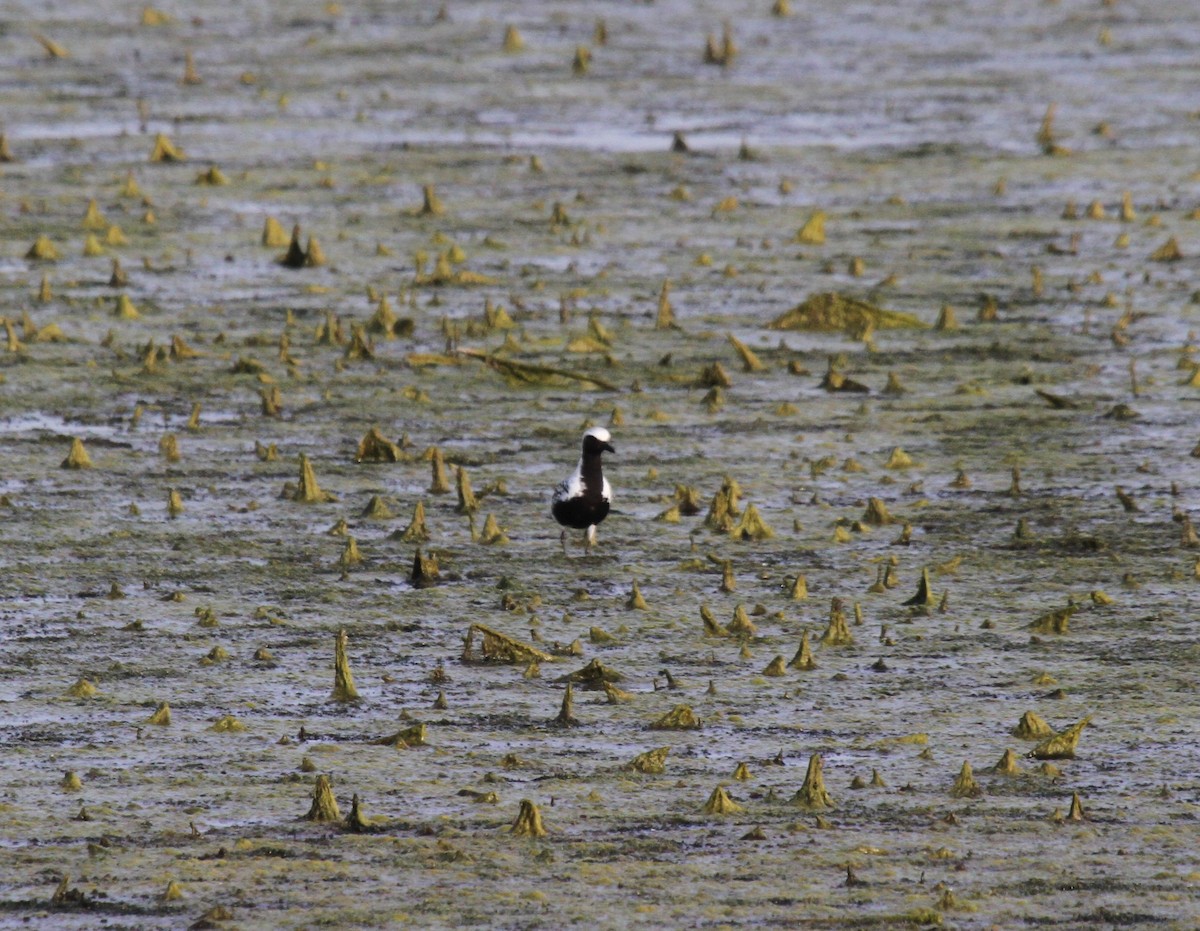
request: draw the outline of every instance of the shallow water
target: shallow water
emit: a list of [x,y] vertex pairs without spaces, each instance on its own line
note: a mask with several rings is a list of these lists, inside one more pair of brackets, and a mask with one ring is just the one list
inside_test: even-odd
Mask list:
[[[111,3],[21,5],[0,24],[0,125],[17,161],[0,167],[0,288],[21,345],[0,355],[0,493],[7,497],[0,554],[1,926],[177,927],[222,904],[241,928],[377,925],[527,927],[953,926],[1194,927],[1196,886],[1197,559],[1172,514],[1196,509],[1195,389],[1185,347],[1199,319],[1195,76],[1200,14],[1185,3],[794,4],[792,18],[770,17],[770,3],[646,4],[448,3],[448,19],[386,3],[210,5],[158,27]],[[613,422],[615,507],[594,554],[562,556],[547,497],[574,465],[582,425]],[[806,296],[831,289],[933,322],[952,304],[960,329],[877,330],[869,340],[765,327]],[[677,482],[696,486],[705,508],[728,474],[775,534],[749,543],[704,528],[704,515],[659,523]],[[1075,758],[1013,778],[989,772],[1006,748],[1032,748],[1009,732],[1027,710],[1061,728],[1090,715]],[[443,353],[453,346],[508,352],[513,359],[591,374],[617,387],[513,386],[477,361],[423,366],[413,353]],[[528,680],[520,667],[463,664],[463,636],[476,621],[548,650],[580,642]],[[374,360],[353,360],[315,335],[331,310],[349,331],[374,313],[369,287],[415,324],[412,338],[374,338]],[[424,449],[435,445],[483,491],[476,527],[495,514],[509,542],[478,544],[451,495],[432,495]],[[629,703],[577,690],[574,729],[553,728],[567,674],[595,658],[621,672]],[[356,793],[379,830],[363,837],[304,820],[316,774],[330,774],[344,815]],[[259,241],[268,214],[319,239],[329,264],[293,272]],[[408,584],[414,546],[391,538],[423,499],[444,580],[428,590]],[[414,255],[434,257],[453,242],[493,285],[415,285]],[[409,442],[407,463],[355,464],[356,444],[372,425]],[[90,198],[130,243],[84,259],[82,218]],[[331,703],[333,636],[344,627],[361,702]],[[837,807],[815,814],[789,802],[816,752]],[[304,453],[336,502],[308,505],[280,498]],[[862,608],[852,647],[819,646],[833,597]],[[703,604],[724,624],[743,603],[759,631],[748,643],[703,637]],[[899,546],[900,522],[835,539],[836,525],[860,519],[871,496],[913,529]],[[740,52],[728,68],[702,64],[704,38],[729,21]],[[523,797],[538,803],[550,834],[532,841],[507,832]],[[1071,599],[1082,602],[1065,635],[1030,634],[1031,622]],[[791,658],[809,629],[818,668],[765,677],[772,657]],[[140,319],[113,316],[112,257],[120,257]],[[649,731],[649,724],[682,702],[704,719],[700,731]],[[430,746],[398,751],[369,741],[424,721]],[[575,45],[591,43],[597,15],[609,29],[587,75],[571,76]],[[870,394],[831,394],[819,387],[830,356]],[[697,377],[718,360],[733,382],[712,412]],[[144,367],[147,342],[168,348],[177,335],[201,355]],[[1049,103],[1065,157],[1043,156],[1034,138]],[[925,567],[946,610],[905,608]],[[569,352],[592,316],[612,338],[605,351]],[[793,241],[814,207],[828,212],[824,246]],[[672,748],[658,777],[622,769],[639,752]],[[148,163],[157,131],[186,149],[186,163]],[[719,783],[746,811],[719,817],[700,810]],[[658,293],[667,277],[679,330],[655,330]],[[342,573],[340,518],[357,541],[364,562]],[[84,439],[93,469],[60,470],[73,436]],[[951,797],[962,761],[973,764],[980,797]],[[422,184],[435,184],[446,214],[418,217]],[[40,233],[60,248],[55,264],[23,258]],[[728,332],[758,352],[765,370],[744,372]],[[487,329],[484,300],[506,307],[517,328]],[[1105,219],[1063,219],[1064,205],[1096,200]],[[881,562],[895,558],[896,587],[871,593]],[[264,417],[259,392],[278,385],[283,413]],[[50,901],[63,872],[85,901]],[[65,45],[71,57],[47,60],[34,32]],[[1088,820],[1055,824],[1078,791]],[[361,517],[372,495],[385,497],[392,519]],[[526,50],[503,52],[504,25],[519,26]],[[173,710],[170,728],[144,723],[161,700]],[[205,83],[179,85],[187,49]],[[93,699],[65,697],[80,676],[99,687]],[[1172,235],[1183,260],[1147,260]],[[997,320],[976,319],[983,292],[997,299]],[[226,713],[247,725],[239,734],[209,730]],[[178,437],[178,463],[159,454],[164,433]],[[669,153],[672,131],[684,131],[693,154]],[[229,185],[193,184],[214,163]],[[807,600],[788,596],[796,572],[807,576]],[[649,610],[625,608],[636,579]],[[120,193],[130,171],[148,202]],[[733,562],[732,594],[712,557]],[[278,445],[277,461],[258,459],[255,443]],[[54,322],[67,342],[35,341]],[[885,468],[896,446],[915,464]],[[1117,219],[1127,190],[1138,217]],[[495,806],[458,793],[496,791]],[[1034,389],[1074,402],[1055,410]],[[891,372],[907,391],[882,393]],[[44,273],[54,298],[35,299]]]

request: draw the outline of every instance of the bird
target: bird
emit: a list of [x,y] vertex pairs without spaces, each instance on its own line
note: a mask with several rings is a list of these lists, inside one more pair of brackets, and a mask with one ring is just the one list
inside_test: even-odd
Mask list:
[[583,434],[581,458],[574,472],[556,487],[551,502],[552,517],[564,528],[560,537],[565,556],[567,552],[567,528],[585,530],[585,551],[589,553],[596,540],[596,527],[609,514],[612,498],[612,488],[602,473],[602,452],[615,453],[609,431],[601,427],[592,427]]

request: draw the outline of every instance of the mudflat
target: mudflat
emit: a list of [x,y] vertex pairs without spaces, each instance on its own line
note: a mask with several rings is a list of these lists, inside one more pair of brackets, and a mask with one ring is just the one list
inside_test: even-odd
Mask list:
[[[1198,558],[1200,190],[1194,86],[1200,12],[1192,3],[640,3],[213,3],[148,7],[69,1],[4,12],[0,27],[0,847],[0,927],[810,927],[1194,927],[1197,918]],[[614,504],[590,556],[578,534],[564,557],[548,502],[590,424],[611,430]]]

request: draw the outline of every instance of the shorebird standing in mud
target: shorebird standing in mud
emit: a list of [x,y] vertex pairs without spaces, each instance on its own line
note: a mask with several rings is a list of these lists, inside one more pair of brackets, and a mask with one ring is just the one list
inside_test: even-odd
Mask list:
[[[589,553],[596,540],[596,527],[609,513],[612,496],[611,486],[602,473],[602,452],[615,453],[608,430],[594,426],[583,434],[582,455],[573,474],[557,486],[552,499],[552,515],[563,528],[585,529],[585,551]],[[560,538],[565,556],[567,553],[567,529],[563,529]]]

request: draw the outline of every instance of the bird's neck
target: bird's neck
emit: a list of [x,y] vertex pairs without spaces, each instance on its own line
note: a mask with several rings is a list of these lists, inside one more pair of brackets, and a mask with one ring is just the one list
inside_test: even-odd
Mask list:
[[601,454],[584,454],[581,458],[579,465],[580,475],[587,494],[598,497],[603,494],[603,483],[601,459]]

